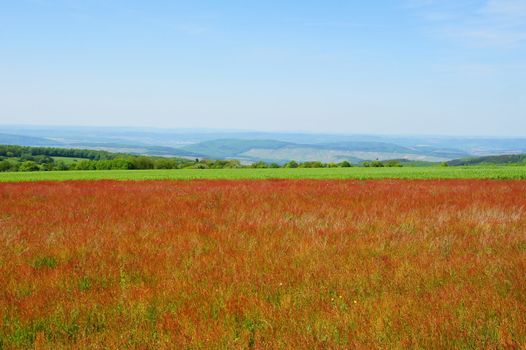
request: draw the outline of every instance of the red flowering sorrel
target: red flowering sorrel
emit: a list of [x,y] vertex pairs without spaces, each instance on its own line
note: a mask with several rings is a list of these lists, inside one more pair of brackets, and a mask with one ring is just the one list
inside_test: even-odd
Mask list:
[[81,182],[0,184],[0,348],[261,348],[506,348],[526,346],[526,181],[410,181],[406,180],[352,181],[277,180],[273,181],[233,181]]

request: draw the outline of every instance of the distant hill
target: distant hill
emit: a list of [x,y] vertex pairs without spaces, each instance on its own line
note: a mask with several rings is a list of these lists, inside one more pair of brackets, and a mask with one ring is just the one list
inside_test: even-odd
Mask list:
[[188,151],[199,154],[203,154],[212,158],[231,158],[241,156],[245,153],[253,149],[263,149],[276,150],[293,144],[288,142],[269,140],[253,140],[231,139],[219,139],[217,140],[206,141],[183,147],[182,149]]
[[[356,135],[290,132],[270,132],[198,129],[169,129],[102,127],[72,127],[13,125],[0,125],[0,143],[31,146],[48,146],[102,150],[119,153],[128,153],[154,156],[219,159],[238,159],[246,163],[261,161],[283,163],[294,160],[303,162],[307,161],[340,162],[346,160],[356,164],[364,161],[396,159],[407,162],[428,162],[435,163],[455,160],[455,164],[475,164],[479,161],[469,157],[482,157],[498,155],[526,154],[526,138],[435,136]],[[486,161],[492,164],[493,160],[489,157]]]
[[427,146],[423,147],[407,147],[385,142],[351,141],[343,141],[331,143],[320,143],[310,144],[270,140],[218,139],[198,143],[186,146],[180,149],[204,155],[211,158],[235,158],[247,161],[263,160],[268,161],[284,162],[292,160],[302,161],[340,162],[345,160],[357,163],[366,160],[378,160],[398,159],[427,162],[438,162],[467,156],[467,153],[457,150],[451,150]]
[[500,155],[490,156],[474,157],[452,160],[447,162],[448,165],[455,166],[480,165],[497,165],[526,164],[526,154],[518,154],[514,155]]
[[356,141],[354,142],[345,142],[321,144],[320,147],[327,149],[337,149],[351,151],[374,152],[394,153],[403,154],[421,155],[426,156],[440,158],[454,158],[466,156],[468,153],[460,150],[443,148],[444,147],[422,146],[418,145],[412,146],[403,146],[389,142],[378,142]]
[[137,155],[159,156],[170,157],[200,158],[205,158],[206,155],[179,148],[164,146],[135,145],[131,144],[107,143],[93,143],[86,142],[82,143],[76,143],[68,144],[68,147],[77,148],[83,148],[108,151],[108,152],[121,153],[125,153]]
[[6,134],[0,133],[0,144],[10,145],[31,146],[52,146],[60,143],[46,138],[21,135],[10,134]]

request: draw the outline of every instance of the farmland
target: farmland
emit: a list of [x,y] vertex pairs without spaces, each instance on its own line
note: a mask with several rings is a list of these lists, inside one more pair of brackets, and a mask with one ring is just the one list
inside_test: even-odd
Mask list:
[[246,179],[398,179],[526,179],[526,166],[476,166],[454,167],[436,167],[410,167],[376,168],[353,167],[349,168],[301,168],[291,169],[287,168],[267,169],[206,169],[132,170],[68,171],[14,172],[0,173],[0,182],[41,181],[88,180],[160,180],[223,179],[241,180]]
[[[0,348],[263,348],[518,348],[526,346],[526,181],[452,180],[375,180],[359,181],[299,180],[91,181],[0,183]],[[60,172],[66,176],[124,174],[119,180],[135,176],[145,179],[183,173],[187,178],[209,173],[197,170],[193,172]],[[21,177],[2,180],[39,180],[29,176],[55,176],[59,174],[43,172],[32,174],[1,174]],[[331,173],[334,177],[375,170],[350,168],[349,173]],[[457,169],[444,168],[442,176],[452,176]],[[216,179],[227,175],[222,171],[214,171]],[[505,168],[517,175],[522,168]],[[471,168],[479,176],[484,170]]]

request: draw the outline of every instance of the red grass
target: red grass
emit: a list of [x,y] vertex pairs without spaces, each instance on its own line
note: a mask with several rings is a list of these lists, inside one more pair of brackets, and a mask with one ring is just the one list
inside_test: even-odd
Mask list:
[[85,182],[0,184],[0,347],[75,348],[375,348],[518,348],[526,346],[526,181],[299,181],[267,181]]

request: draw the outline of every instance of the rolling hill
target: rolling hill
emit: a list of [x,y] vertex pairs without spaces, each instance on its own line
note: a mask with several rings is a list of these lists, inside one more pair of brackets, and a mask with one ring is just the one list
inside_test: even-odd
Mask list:
[[[282,163],[292,160],[303,161],[339,162],[346,160],[356,163],[367,160],[384,160],[395,159],[420,162],[440,162],[458,160],[455,164],[479,162],[471,157],[482,157],[526,153],[526,138],[508,138],[429,136],[350,135],[306,133],[241,131],[194,129],[161,129],[143,128],[32,126],[0,125],[0,144],[10,144],[32,146],[51,146],[69,148],[81,148],[155,156],[220,159],[239,159],[244,162],[266,161]],[[500,159],[486,158],[483,162],[507,162],[506,158]]]
[[253,140],[231,139],[219,139],[217,140],[206,141],[183,147],[182,150],[204,155],[213,158],[229,158],[242,157],[247,152],[254,149],[261,149],[276,150],[295,144],[287,142],[272,140]]
[[457,150],[450,150],[441,148],[425,147],[407,147],[385,142],[349,141],[345,141],[334,143],[320,143],[314,144],[298,143],[270,140],[221,139],[217,140],[206,141],[180,148],[187,151],[206,155],[212,158],[235,158],[247,161],[261,160],[283,162],[292,160],[305,161],[339,162],[345,160],[356,162],[367,160],[376,160],[401,159],[419,161],[439,162],[467,156],[467,153]]
[[526,164],[526,154],[516,154],[512,155],[503,155],[491,156],[475,157],[459,159],[452,160],[446,163],[452,166],[475,165],[514,165],[512,164],[521,165]]
[[30,136],[9,134],[0,133],[0,144],[10,145],[31,146],[53,146],[58,144],[57,142],[46,138]]

